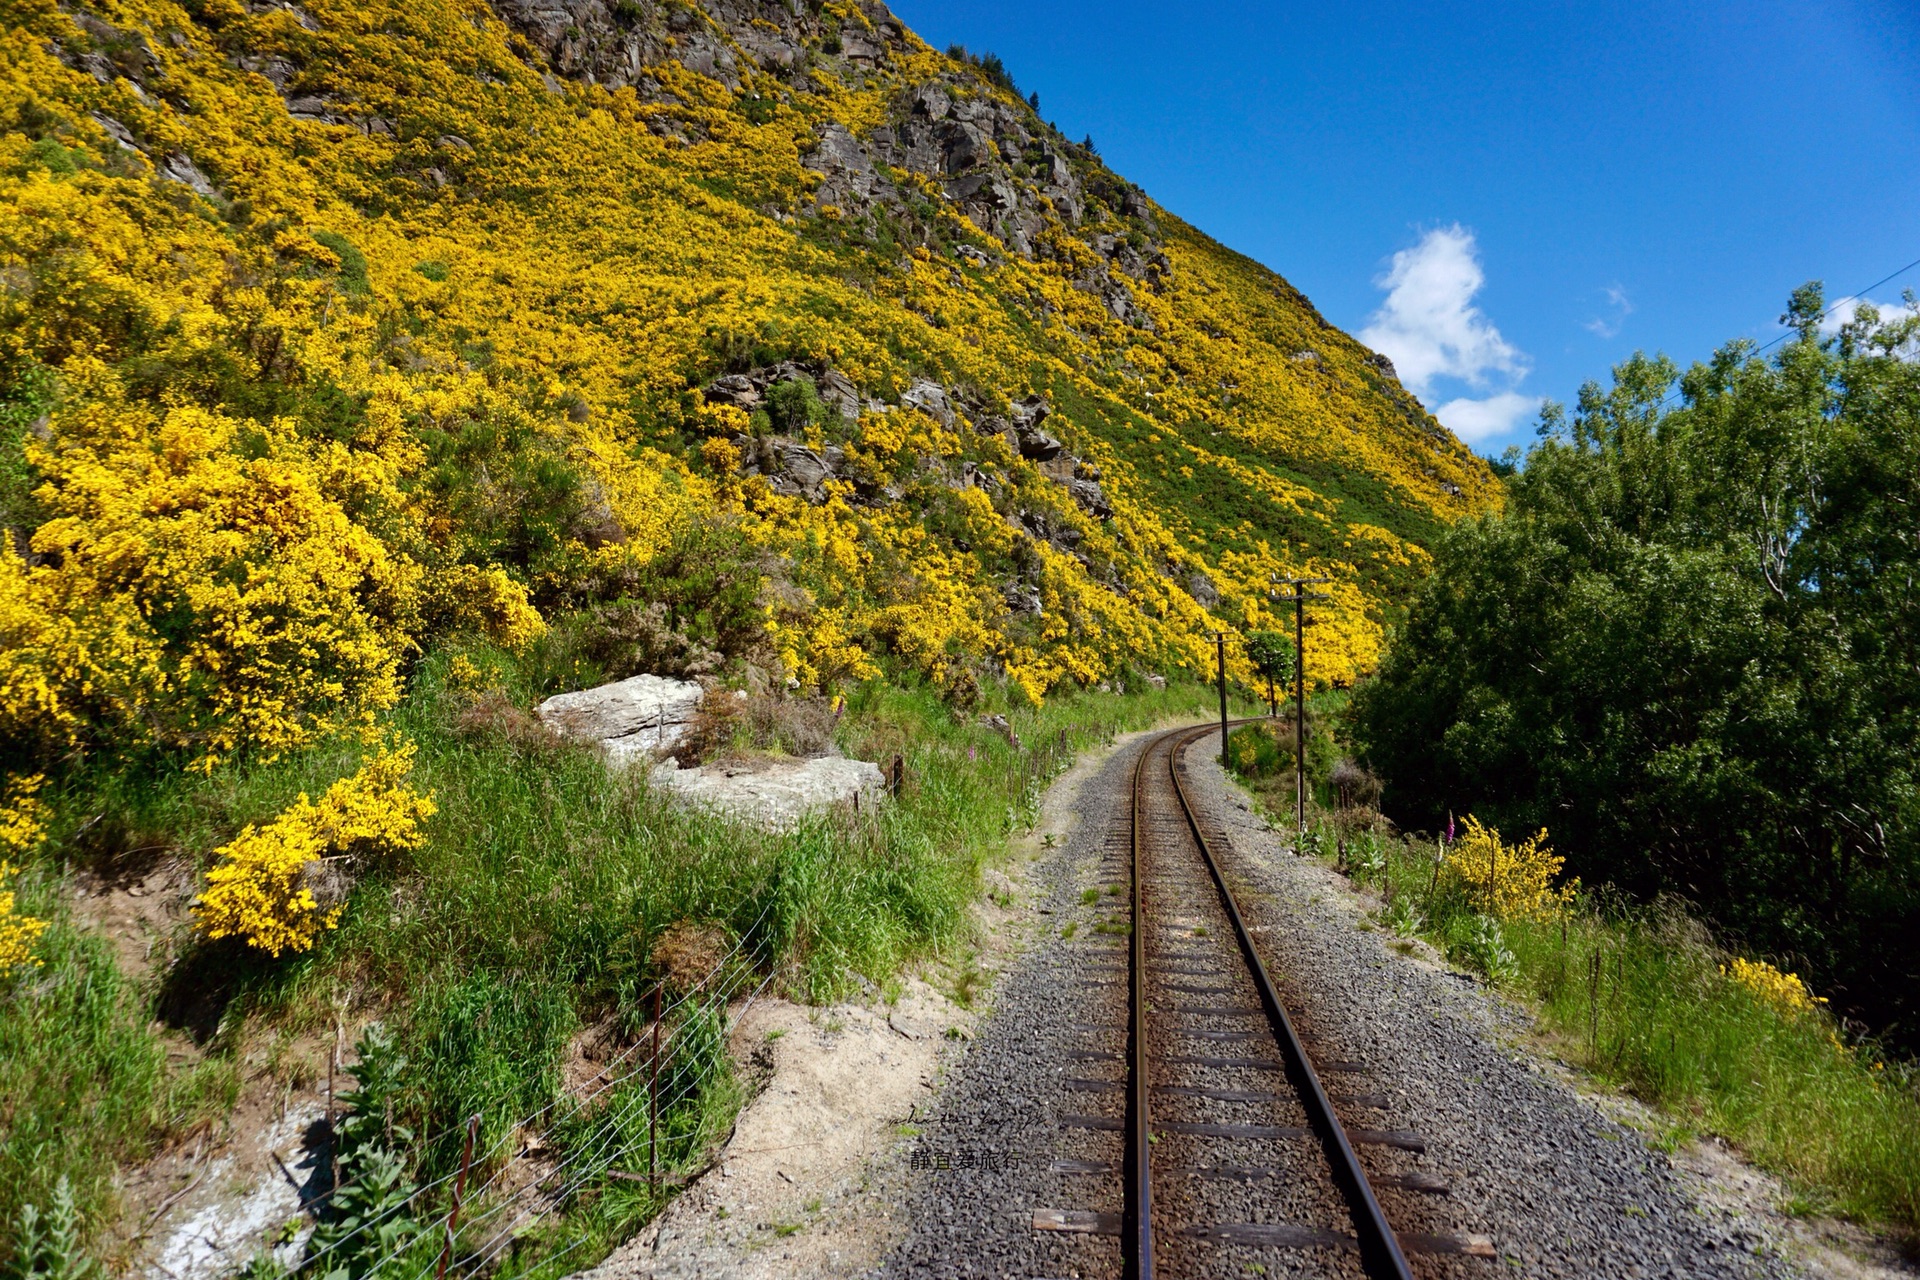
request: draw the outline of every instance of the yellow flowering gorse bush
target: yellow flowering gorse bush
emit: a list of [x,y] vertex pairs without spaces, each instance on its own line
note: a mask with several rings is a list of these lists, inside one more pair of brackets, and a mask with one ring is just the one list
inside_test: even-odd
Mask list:
[[42,776],[38,775],[9,780],[0,797],[0,980],[21,968],[40,964],[31,947],[48,926],[46,921],[18,911],[15,892],[7,885],[20,869],[7,855],[27,853],[45,837],[46,808],[35,794],[45,782]]
[[194,900],[195,921],[209,938],[237,937],[272,956],[311,949],[321,932],[336,927],[344,906],[322,907],[308,882],[309,870],[322,858],[415,849],[425,840],[421,824],[436,811],[433,801],[406,785],[416,749],[410,744],[397,750],[383,749],[351,776],[334,783],[315,803],[302,793],[294,804],[263,827],[246,826],[235,840],[215,851],[219,863],[208,873],[206,890]]
[[1506,844],[1497,829],[1489,828],[1469,814],[1460,838],[1448,847],[1440,872],[1444,883],[1463,893],[1479,910],[1501,919],[1548,916],[1565,908],[1577,891],[1578,881],[1555,886],[1566,861],[1550,849],[1545,828],[1517,845]]
[[1781,971],[1767,961],[1734,957],[1720,970],[1729,980],[1766,1005],[1787,1016],[1794,1017],[1815,1013],[1828,1003],[1824,997],[1816,997],[1797,974]]

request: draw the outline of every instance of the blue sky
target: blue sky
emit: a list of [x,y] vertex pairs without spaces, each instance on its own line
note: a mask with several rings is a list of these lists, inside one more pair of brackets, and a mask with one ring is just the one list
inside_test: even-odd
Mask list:
[[[1789,289],[1818,278],[1837,299],[1920,257],[1920,4],[1913,0],[1756,0],[1740,4],[1282,4],[899,0],[894,10],[930,43],[998,52],[1022,88],[1040,93],[1042,113],[1075,138],[1090,134],[1109,163],[1176,214],[1285,275],[1333,322],[1393,354],[1405,381],[1482,453],[1529,440],[1539,398],[1566,399],[1636,349],[1663,350],[1685,364],[1737,335],[1771,340]],[[1871,295],[1886,304],[1920,282],[1919,267]]]

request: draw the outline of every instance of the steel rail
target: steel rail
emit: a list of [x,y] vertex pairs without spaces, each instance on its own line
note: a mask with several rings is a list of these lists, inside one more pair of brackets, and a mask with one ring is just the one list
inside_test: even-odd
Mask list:
[[[1309,1124],[1325,1148],[1335,1181],[1346,1200],[1357,1231],[1363,1269],[1372,1280],[1413,1280],[1397,1236],[1388,1222],[1362,1166],[1277,993],[1182,783],[1178,752],[1210,727],[1173,744],[1168,753],[1169,774],[1188,826],[1210,872],[1285,1061],[1290,1078],[1306,1112]],[[1136,917],[1136,956],[1141,955]],[[1136,903],[1139,894],[1136,871]]]
[[1167,734],[1144,743],[1133,770],[1130,816],[1130,872],[1131,878],[1129,1080],[1126,1124],[1125,1185],[1122,1248],[1126,1280],[1153,1280],[1154,1270],[1151,1213],[1152,1201],[1149,1112],[1149,1075],[1147,1062],[1144,874],[1142,864],[1142,824],[1147,759],[1162,744],[1177,735]]

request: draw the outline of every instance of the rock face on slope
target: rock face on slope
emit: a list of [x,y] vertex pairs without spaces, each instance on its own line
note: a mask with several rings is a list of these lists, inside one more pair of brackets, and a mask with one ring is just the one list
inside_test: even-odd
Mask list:
[[[976,434],[1002,437],[1010,453],[1038,464],[1041,474],[1061,486],[1071,500],[1094,519],[1110,520],[1114,512],[1100,485],[1101,469],[1069,452],[1062,441],[1043,427],[1052,410],[1045,398],[1032,395],[1014,403],[1007,414],[996,413],[969,389],[945,386],[924,378],[915,380],[894,404],[866,394],[836,368],[817,362],[787,361],[716,378],[704,388],[704,399],[752,413],[767,405],[775,387],[803,378],[813,384],[825,409],[843,424],[855,424],[862,412],[886,413],[898,408],[918,409],[951,430],[963,413]],[[898,500],[900,492],[864,482],[848,468],[845,449],[831,444],[816,448],[788,434],[740,435],[731,440],[741,454],[743,475],[766,477],[775,492],[803,497],[816,505],[828,500],[827,481],[840,480],[851,486],[854,503],[880,503]],[[951,487],[997,489],[1003,478],[973,462],[964,462],[941,473]],[[1071,546],[1022,526],[1022,531],[1071,551]]]
[[[1021,257],[1059,256],[1043,235],[1050,217],[1070,227],[1080,224],[1093,195],[1134,223],[1130,235],[1100,234],[1084,239],[1096,255],[1078,263],[1075,284],[1100,298],[1115,319],[1150,330],[1154,322],[1134,305],[1127,284],[1153,288],[1172,267],[1161,248],[1150,204],[1137,188],[1084,163],[1092,154],[1042,121],[1036,109],[980,92],[977,76],[952,71],[894,92],[885,123],[857,135],[839,122],[824,124],[803,164],[821,177],[814,205],[863,212],[879,209],[910,222],[920,179],[929,179],[953,206]],[[883,3],[861,3],[855,20],[807,5],[739,0],[703,0],[699,7],[650,0],[495,0],[496,11],[546,53],[558,72],[612,88],[629,87],[656,101],[670,92],[642,71],[671,62],[740,90],[748,70],[775,76],[783,86],[782,96],[816,93],[830,86],[861,88],[877,70],[899,68],[919,43]],[[955,255],[978,266],[988,265],[988,255],[976,246],[960,246]],[[681,127],[663,118],[656,127],[667,132]]]

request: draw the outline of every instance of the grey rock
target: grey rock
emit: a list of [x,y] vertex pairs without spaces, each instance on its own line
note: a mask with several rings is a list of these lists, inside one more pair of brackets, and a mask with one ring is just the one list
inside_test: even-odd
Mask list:
[[1040,593],[1037,587],[1025,582],[1015,581],[1009,583],[1004,590],[1003,597],[1009,610],[1016,614],[1043,615],[1044,609]]
[[90,118],[113,138],[116,144],[124,150],[131,152],[137,152],[141,149],[136,145],[132,133],[126,126],[114,118],[98,113],[92,113]]
[[809,492],[817,490],[835,472],[823,453],[794,442],[782,442],[776,445],[781,470],[803,489]]
[[1055,437],[1037,428],[1021,427],[1016,430],[1018,449],[1022,457],[1036,461],[1050,461],[1059,457],[1064,449],[1063,443]]
[[1051,413],[1050,405],[1044,397],[1034,395],[1015,402],[1012,408],[1013,419],[1018,426],[1025,428],[1038,428]]
[[862,398],[858,389],[844,374],[830,368],[815,379],[818,392],[823,403],[836,410],[847,423],[857,422],[861,410]]
[[685,735],[703,697],[698,683],[645,674],[588,689],[557,695],[542,702],[535,711],[549,729],[575,741],[597,743],[615,762],[624,762],[637,755],[672,749]]
[[760,758],[682,769],[672,759],[650,770],[649,783],[685,802],[772,830],[789,830],[817,810],[840,804],[865,807],[879,803],[885,792],[885,779],[879,767],[872,762],[827,756],[804,759]]
[[762,402],[761,388],[749,376],[742,374],[728,374],[715,379],[705,388],[704,395],[709,402],[733,405],[749,412],[759,407]]
[[936,121],[945,119],[952,108],[952,99],[943,86],[934,83],[918,86],[909,97],[914,114]]
[[298,66],[284,58],[252,55],[236,58],[235,63],[240,69],[261,75],[270,82],[276,91],[283,94],[298,74]]
[[1050,407],[1043,397],[1031,396],[1013,404],[1013,424],[1016,447],[1021,455],[1030,460],[1046,462],[1058,458],[1064,450],[1063,442],[1041,429],[1041,425],[1051,413]]
[[943,426],[952,427],[954,420],[954,414],[950,400],[944,388],[926,379],[916,379],[901,398],[902,405],[920,409],[941,422]]
[[292,98],[287,103],[288,112],[294,119],[324,123],[339,123],[340,117],[336,112],[336,105],[321,97],[308,95]]
[[871,65],[883,62],[886,50],[879,42],[857,28],[847,28],[841,32],[841,56],[849,61]]
[[184,154],[174,153],[164,158],[159,167],[159,176],[166,180],[186,185],[198,195],[210,198],[216,194],[214,186],[209,178]]
[[1102,520],[1111,519],[1114,513],[1098,482],[1090,480],[1076,478],[1067,482],[1068,492],[1077,505],[1090,514]]
[[870,202],[880,197],[891,186],[880,177],[866,147],[841,124],[831,122],[822,128],[818,145],[802,158],[803,167],[823,175],[825,180],[816,196],[821,203],[842,204]]

